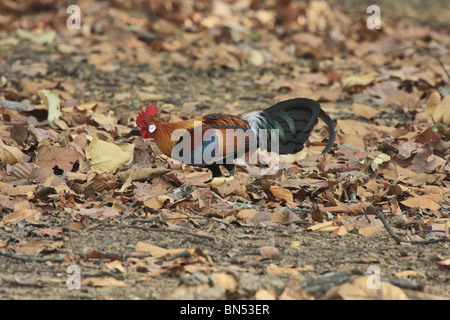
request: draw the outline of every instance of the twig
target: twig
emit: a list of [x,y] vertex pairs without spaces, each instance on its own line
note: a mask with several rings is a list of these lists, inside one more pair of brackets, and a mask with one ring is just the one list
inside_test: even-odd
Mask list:
[[[141,226],[133,225],[124,225],[123,227],[139,229],[147,231],[158,232],[167,232],[180,233],[186,235],[197,237],[209,240],[215,241],[215,238],[211,236],[204,235],[192,233],[184,230],[172,229],[162,229],[150,228]],[[111,226],[115,226],[113,225],[108,225]]]
[[129,211],[136,203],[136,201],[135,201],[131,203],[130,203],[122,215],[120,222],[118,225],[118,228],[113,230],[109,235],[102,246],[99,251],[104,251],[104,250],[107,246],[109,242],[112,238],[117,230],[119,230],[123,225],[124,218],[125,218]]
[[[203,219],[210,220],[230,226],[231,224],[225,221],[214,218],[208,217],[203,217],[199,216],[201,217],[189,217],[185,219]],[[187,208],[192,212],[196,214],[201,214],[201,213],[196,211],[189,207]]]
[[153,262],[156,263],[154,264],[165,262],[174,260],[181,257],[185,258],[189,258],[191,256],[189,252],[188,251],[185,251],[178,253],[168,257],[163,257],[163,258]]
[[437,57],[425,51],[425,53],[432,57],[436,60],[437,60],[437,61],[444,71],[450,81],[450,75],[446,69],[445,66],[441,60]]
[[342,183],[340,184],[343,190],[343,193],[345,198],[348,204],[349,202],[350,204],[350,201],[346,190]]
[[428,244],[442,242],[450,242],[450,238],[445,237],[433,239],[421,240],[406,240],[398,236],[395,232],[389,225],[386,219],[381,211],[379,207],[377,207],[377,215],[390,235],[395,240],[399,243],[404,242],[404,243],[417,244]]
[[49,257],[47,258],[29,255],[17,254],[2,250],[1,252],[0,250],[0,256],[4,256],[10,258],[27,262],[66,262],[65,257]]
[[24,103],[13,101],[8,100],[4,100],[0,99],[0,105],[6,108],[14,110],[24,111],[28,109],[35,109],[35,106],[31,104]]
[[69,241],[72,251],[72,253],[74,257],[79,256],[76,251],[75,248],[72,237],[72,231],[69,229],[68,228],[69,234]]
[[[118,258],[122,259],[133,258],[145,258],[150,256],[152,255],[148,253],[146,254],[129,254],[117,252],[102,252],[102,254],[106,259],[109,258]],[[93,252],[88,252],[90,253],[80,253],[79,255],[85,258],[89,258],[92,253]]]
[[241,207],[245,209],[251,209],[262,210],[263,208],[262,206],[256,205],[239,202],[234,202],[223,199],[222,197],[213,191],[211,189],[211,194],[217,199],[222,202],[229,204],[233,206],[237,206]]

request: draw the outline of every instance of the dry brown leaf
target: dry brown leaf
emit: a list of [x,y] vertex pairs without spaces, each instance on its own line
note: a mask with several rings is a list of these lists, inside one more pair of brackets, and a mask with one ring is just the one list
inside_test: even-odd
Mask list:
[[440,268],[442,269],[440,270],[445,270],[450,268],[450,259],[444,259],[446,260],[438,261],[436,263],[439,267]]
[[293,200],[293,196],[290,190],[276,185],[272,185],[270,188],[270,190],[276,199],[280,201],[288,201],[292,202]]
[[66,172],[70,172],[72,169],[74,164],[82,155],[76,151],[69,148],[56,146],[49,146],[45,145],[37,148],[36,164],[41,167],[49,169],[52,169],[57,166],[58,167]]
[[380,137],[385,134],[391,132],[395,130],[395,128],[387,126],[381,126],[368,123],[361,122],[351,119],[341,120],[343,119],[337,119],[337,129],[341,129],[343,133],[348,134],[356,135],[362,138],[364,138],[369,135],[378,134]]
[[401,201],[400,203],[408,207],[418,207],[422,209],[429,209],[434,211],[438,211],[441,207],[439,203],[442,201],[441,196],[437,194],[427,194],[429,195],[418,196]]
[[41,252],[46,251],[51,251],[56,249],[62,247],[64,243],[61,241],[49,241],[51,240],[38,241],[34,239],[30,239],[16,245],[14,247],[15,252],[23,254],[26,254],[35,255]]
[[153,210],[157,210],[163,207],[165,203],[174,203],[174,199],[170,197],[165,195],[160,195],[162,196],[152,197],[144,201],[143,205]]
[[331,289],[320,299],[327,300],[335,300],[337,299],[348,300],[409,300],[407,296],[400,288],[389,283],[388,282],[380,281],[380,289],[372,289],[368,284],[375,275],[360,276],[352,282],[354,283],[346,283]]
[[193,199],[198,201],[199,207],[200,208],[209,207],[213,197],[210,189],[209,188],[205,188],[203,189],[197,189],[191,194]]
[[273,290],[262,288],[255,293],[255,300],[276,300],[276,294]]
[[351,134],[344,134],[342,138],[341,138],[343,143],[346,143],[352,146],[361,150],[365,150],[365,143],[363,139],[359,136]]
[[378,232],[386,230],[383,228],[385,227],[370,226],[372,227],[361,227],[358,229],[358,233],[361,235],[368,237],[370,237],[376,235]]
[[258,210],[252,209],[244,209],[240,211],[239,211],[236,217],[245,221],[249,221],[256,216],[259,212]]
[[328,221],[326,222],[318,223],[307,228],[308,231],[314,231],[329,232],[333,232],[338,229],[339,229],[339,226],[334,225],[334,222],[332,221]]
[[446,125],[450,125],[450,96],[445,96],[441,101],[441,97],[439,93],[435,91],[431,94],[426,103],[426,108],[427,120],[429,124],[438,123],[442,123]]
[[173,255],[187,250],[185,249],[165,249],[155,245],[139,241],[136,245],[135,250],[136,253],[148,253],[153,257],[159,258],[160,257],[168,255]]
[[289,267],[278,266],[274,264],[269,264],[266,269],[267,274],[272,276],[277,275],[283,274],[298,275],[299,273],[295,268]]
[[32,221],[39,221],[40,219],[41,213],[38,211],[34,209],[18,209],[7,215],[2,218],[4,219],[1,220],[3,224],[7,224],[15,225],[19,222],[25,219],[25,220]]
[[357,116],[361,116],[365,118],[366,119],[372,119],[378,114],[382,111],[381,110],[373,108],[369,106],[357,103],[353,103],[352,106],[352,110],[354,115]]
[[37,189],[37,185],[21,185],[15,186],[0,181],[0,191],[4,194],[10,196],[25,195],[29,199],[33,198],[34,196],[35,190]]
[[222,197],[225,196],[235,193],[239,195],[245,195],[246,187],[244,183],[243,182],[241,177],[231,177],[229,178],[215,178],[211,181],[211,185]]
[[16,147],[7,145],[0,139],[0,162],[11,165],[15,164],[23,161],[23,155],[21,151],[17,148]]
[[216,281],[217,285],[225,289],[226,292],[231,294],[235,292],[237,292],[236,291],[238,287],[238,282],[236,278],[232,275],[224,272],[217,272],[219,273],[214,273],[211,277]]

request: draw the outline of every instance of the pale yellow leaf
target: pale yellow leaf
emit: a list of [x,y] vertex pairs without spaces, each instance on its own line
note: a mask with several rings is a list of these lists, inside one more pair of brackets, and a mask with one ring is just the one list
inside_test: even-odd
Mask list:
[[363,74],[359,74],[346,77],[341,80],[341,82],[344,88],[347,88],[357,86],[363,86],[371,84],[376,78],[378,73],[374,72],[370,72],[370,73]]
[[55,93],[50,90],[41,90],[37,92],[40,97],[44,103],[48,111],[48,117],[47,119],[50,125],[53,129],[58,129],[58,127],[55,122],[55,120],[59,118],[61,114],[60,105],[60,101],[58,97]]
[[125,152],[116,144],[100,140],[97,136],[94,136],[86,151],[86,157],[89,161],[90,165],[93,170],[102,170],[113,173],[121,169],[123,165],[129,161],[131,156],[126,152]]

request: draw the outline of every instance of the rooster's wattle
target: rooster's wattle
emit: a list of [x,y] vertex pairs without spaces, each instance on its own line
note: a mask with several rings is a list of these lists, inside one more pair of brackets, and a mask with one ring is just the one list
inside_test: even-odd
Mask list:
[[228,114],[209,114],[189,120],[170,123],[155,119],[158,111],[156,105],[147,106],[145,110],[141,109],[136,121],[143,138],[153,138],[161,152],[172,158],[194,166],[206,167],[210,169],[214,177],[221,177],[222,173],[219,166],[224,166],[233,176],[235,168],[234,160],[248,152],[252,153],[258,148],[274,151],[280,154],[291,154],[301,151],[312,130],[320,117],[329,128],[329,138],[323,153],[329,152],[334,143],[336,134],[333,121],[321,108],[318,102],[305,98],[298,98],[280,102],[261,112],[252,112],[242,117]]

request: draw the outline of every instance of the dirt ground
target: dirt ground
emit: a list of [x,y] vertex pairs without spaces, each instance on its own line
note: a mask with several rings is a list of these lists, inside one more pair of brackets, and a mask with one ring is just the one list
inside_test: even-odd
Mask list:
[[[208,296],[198,295],[193,291],[179,289],[184,286],[193,288],[201,283],[211,283],[211,279],[205,278],[201,268],[189,272],[175,265],[171,266],[170,271],[161,273],[140,272],[138,266],[142,263],[142,270],[148,267],[142,260],[129,258],[126,270],[105,267],[104,259],[81,259],[72,263],[80,267],[82,281],[106,277],[115,279],[127,285],[93,286],[84,282],[80,290],[69,290],[66,283],[69,276],[67,269],[71,262],[27,262],[0,256],[0,299],[173,299],[177,298],[212,299],[254,297],[255,293],[263,287],[272,290],[278,295],[292,282],[300,284],[303,289],[316,297],[321,297],[333,286],[365,274],[374,266],[380,270],[382,280],[393,283],[404,289],[412,299],[420,293],[420,298],[450,298],[450,280],[449,271],[440,269],[436,262],[448,257],[449,252],[448,243],[439,243],[423,245],[397,243],[385,232],[368,237],[350,233],[343,237],[325,232],[310,232],[301,224],[262,227],[220,223],[211,219],[200,219],[184,223],[182,230],[203,232],[212,238],[204,238],[186,233],[175,233],[141,230],[125,225],[112,234],[114,227],[106,223],[96,222],[84,230],[64,232],[53,239],[64,241],[66,253],[87,253],[101,248],[106,243],[105,252],[133,252],[138,242],[152,243],[164,248],[200,249],[207,253],[216,272],[223,270],[234,275],[239,283],[239,292],[233,294],[210,290]],[[253,83],[253,70],[213,70],[206,72],[170,65],[166,66],[149,66],[146,73],[158,76],[159,86],[170,99],[164,102],[176,105],[181,101],[196,101],[204,99],[205,110],[212,103],[214,109],[221,110],[230,100],[246,106],[249,110],[271,105],[274,96],[261,90]],[[138,74],[143,71],[139,67],[124,61],[118,71],[107,75],[89,68],[84,60],[75,65],[73,61],[55,60],[50,62],[50,70],[58,70],[60,78],[83,79],[86,83],[86,89],[83,97],[85,101],[95,100],[114,101],[113,94],[118,83],[139,86]],[[380,5],[390,18],[404,17],[406,22],[424,25],[431,21],[436,27],[447,23],[448,14],[442,15],[441,10],[450,10],[448,1],[433,1],[433,5],[421,8],[424,3],[420,1],[381,1]],[[43,51],[33,51],[30,43],[22,43],[9,52],[2,50],[1,54],[8,64],[0,66],[0,72],[9,79],[19,80],[18,75],[7,67],[16,60],[47,61],[57,51],[50,45]],[[333,1],[329,5],[349,13],[350,17],[358,15],[360,6],[366,8],[360,1]],[[290,266],[299,272],[295,275],[269,275],[266,268],[272,264],[280,266]],[[68,217],[48,216],[41,222],[45,226],[64,226],[71,222]],[[260,246],[274,246],[282,253],[276,258],[260,259],[259,250]],[[331,114],[333,119],[348,118],[352,110],[342,110],[339,114]],[[15,235],[18,239],[30,233],[33,226],[28,226]],[[0,238],[10,238],[12,234],[0,229]],[[134,208],[131,218],[139,219],[139,208]],[[333,277],[331,284],[323,279],[324,274]],[[162,221],[155,221],[145,226],[156,226]],[[292,247],[292,242],[299,242],[299,247]],[[87,69],[91,70],[90,77],[85,76]],[[405,9],[406,17],[399,12]],[[398,235],[405,236],[399,228]],[[384,10],[388,5],[392,10]]]

